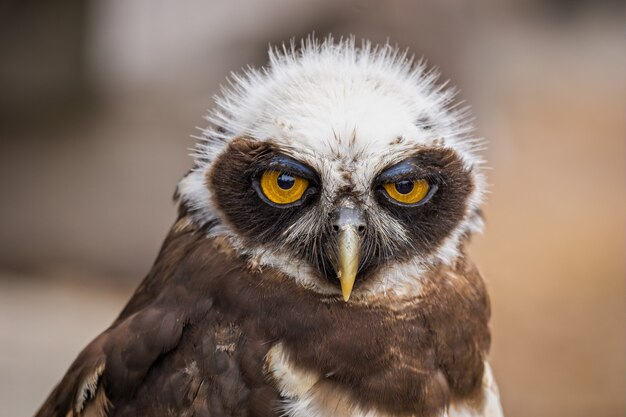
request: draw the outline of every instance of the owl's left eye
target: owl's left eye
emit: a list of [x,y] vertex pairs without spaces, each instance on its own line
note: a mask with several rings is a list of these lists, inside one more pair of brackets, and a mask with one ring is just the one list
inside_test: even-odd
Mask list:
[[397,202],[404,204],[411,205],[416,204],[424,200],[429,194],[430,186],[427,180],[421,179],[411,180],[406,179],[398,181],[382,184],[388,196]]
[[280,205],[284,205],[296,202],[301,198],[309,186],[309,181],[305,179],[289,173],[275,170],[268,170],[263,172],[260,179],[260,187],[265,197],[271,202]]

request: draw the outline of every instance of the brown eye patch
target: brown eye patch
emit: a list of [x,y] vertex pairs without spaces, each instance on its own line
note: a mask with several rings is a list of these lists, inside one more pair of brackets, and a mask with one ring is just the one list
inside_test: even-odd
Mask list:
[[[411,239],[410,245],[405,245],[402,250],[407,258],[415,251],[427,254],[434,252],[447,236],[455,229],[465,216],[468,198],[474,188],[471,172],[466,169],[458,154],[451,149],[434,148],[421,150],[406,160],[382,171],[374,185],[378,203],[402,223]],[[389,184],[405,186],[404,182],[424,180],[432,191],[429,199],[424,198],[425,204],[397,204],[399,198],[403,197],[400,191],[392,189]]]
[[[247,238],[251,244],[270,243],[279,246],[283,238],[283,231],[310,209],[315,200],[318,180],[313,170],[281,155],[271,143],[244,138],[236,138],[231,141],[226,149],[215,161],[207,176],[207,183],[212,193],[213,202],[225,216],[225,220],[237,231],[238,235]],[[272,172],[284,173],[283,177],[277,176],[272,184],[274,194],[283,192],[287,194],[294,188],[281,189],[289,178],[297,179],[301,188],[296,195],[281,196],[285,200],[276,200],[276,195],[267,196],[269,180]]]

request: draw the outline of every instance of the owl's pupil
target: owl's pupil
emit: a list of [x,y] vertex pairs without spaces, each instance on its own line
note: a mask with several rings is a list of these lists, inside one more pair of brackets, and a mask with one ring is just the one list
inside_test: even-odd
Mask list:
[[407,180],[403,180],[395,183],[395,187],[397,191],[401,194],[407,194],[411,192],[413,190],[414,186],[414,182],[412,181]]
[[291,189],[294,186],[295,182],[295,178],[289,174],[281,173],[278,177],[277,182],[278,186],[282,189],[287,190]]

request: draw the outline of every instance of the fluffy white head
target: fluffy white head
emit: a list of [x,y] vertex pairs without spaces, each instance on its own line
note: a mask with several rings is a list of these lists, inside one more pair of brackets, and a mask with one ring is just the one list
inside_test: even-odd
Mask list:
[[[322,198],[331,196],[349,181],[354,190],[365,195],[374,177],[383,168],[406,158],[408,153],[422,147],[442,147],[454,150],[473,177],[474,186],[467,203],[465,218],[429,259],[418,259],[407,267],[416,267],[435,262],[451,263],[458,255],[459,241],[462,235],[482,230],[482,222],[478,213],[484,190],[484,181],[478,152],[481,142],[473,137],[467,109],[453,105],[454,90],[435,85],[438,73],[426,70],[424,63],[414,63],[412,58],[388,45],[374,47],[366,42],[357,47],[353,38],[335,43],[331,37],[319,42],[310,38],[298,45],[269,50],[269,64],[261,69],[247,69],[241,74],[233,74],[229,83],[215,99],[216,107],[208,116],[210,126],[203,131],[202,140],[196,147],[194,169],[179,183],[178,196],[199,224],[218,221],[212,232],[227,235],[236,240],[236,236],[213,205],[206,178],[212,163],[224,150],[233,138],[243,137],[272,142],[286,153],[316,169],[323,183]],[[281,266],[289,273],[295,274],[293,265],[286,265],[277,254],[265,248],[259,262]],[[388,226],[399,234],[407,232],[390,218]],[[396,265],[396,270],[406,269],[408,264]]]

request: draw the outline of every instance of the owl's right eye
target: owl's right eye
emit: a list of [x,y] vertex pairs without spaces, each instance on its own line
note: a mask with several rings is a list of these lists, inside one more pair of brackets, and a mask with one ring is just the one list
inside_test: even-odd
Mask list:
[[297,201],[302,197],[309,186],[309,181],[301,177],[285,172],[274,170],[267,170],[262,173],[260,180],[260,187],[265,197],[271,202],[280,205],[285,205],[293,203]]

